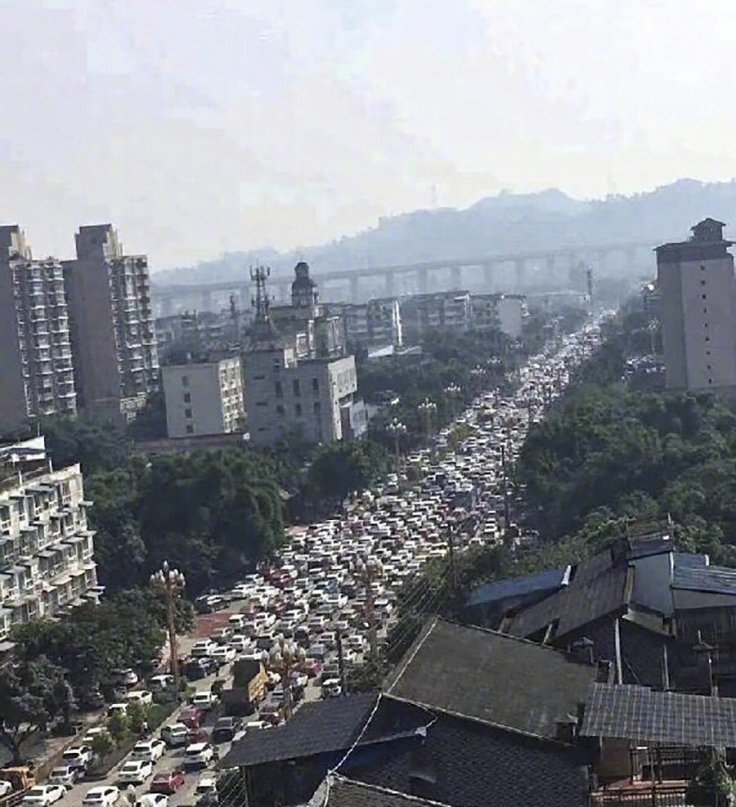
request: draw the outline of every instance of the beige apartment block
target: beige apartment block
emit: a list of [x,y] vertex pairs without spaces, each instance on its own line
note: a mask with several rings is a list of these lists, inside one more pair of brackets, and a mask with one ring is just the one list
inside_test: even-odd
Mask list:
[[162,366],[162,382],[165,399],[168,437],[173,438],[222,434],[243,430],[245,415],[241,360],[237,356],[214,361]]

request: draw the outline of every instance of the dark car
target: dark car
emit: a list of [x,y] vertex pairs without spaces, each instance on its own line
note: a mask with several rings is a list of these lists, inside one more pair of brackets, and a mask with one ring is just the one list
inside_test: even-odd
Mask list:
[[201,727],[205,721],[206,713],[202,710],[195,707],[189,707],[184,709],[180,717],[180,722],[184,723],[189,728],[193,729]]
[[239,717],[228,716],[219,718],[216,723],[212,733],[212,740],[216,743],[231,741],[242,726],[242,721]]
[[170,771],[156,774],[151,782],[149,786],[149,791],[153,793],[160,793],[168,795],[172,795],[185,784],[185,774],[180,770],[176,769]]

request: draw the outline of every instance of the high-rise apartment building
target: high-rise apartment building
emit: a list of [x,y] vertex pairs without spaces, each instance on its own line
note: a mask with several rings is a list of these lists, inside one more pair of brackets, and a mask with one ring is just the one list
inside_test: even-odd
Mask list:
[[61,413],[72,414],[76,412],[75,382],[70,344],[69,324],[61,263],[54,259],[34,260],[24,234],[17,225],[0,227],[0,434],[7,434],[23,430],[32,418]]
[[727,251],[732,242],[723,239],[723,222],[708,218],[693,226],[690,241],[662,245],[656,249],[666,384],[670,388],[695,390],[736,389],[736,281],[733,256]]
[[347,339],[351,344],[362,346],[388,346],[401,347],[403,343],[403,336],[401,314],[399,302],[397,298],[384,298],[382,299],[373,299],[365,303],[347,304],[342,307]]
[[103,589],[97,583],[93,539],[94,533],[87,525],[87,510],[92,503],[84,499],[83,477],[78,464],[55,470],[46,455],[44,437],[39,437],[13,444],[0,445],[0,641],[5,641],[12,626],[34,618],[60,616],[69,607],[98,599]]
[[493,329],[498,330],[513,339],[518,339],[522,334],[524,323],[528,314],[525,295],[512,294],[471,294],[472,320],[473,330]]
[[82,226],[76,235],[76,260],[64,262],[64,268],[80,409],[92,416],[115,420],[129,420],[144,406],[150,391],[158,385],[159,367],[150,292],[148,261],[145,255],[125,255],[117,233],[110,224]]
[[232,433],[244,429],[245,413],[241,361],[238,356],[205,362],[194,362],[177,365],[166,365],[161,368],[163,389],[165,398],[168,437],[175,438]]

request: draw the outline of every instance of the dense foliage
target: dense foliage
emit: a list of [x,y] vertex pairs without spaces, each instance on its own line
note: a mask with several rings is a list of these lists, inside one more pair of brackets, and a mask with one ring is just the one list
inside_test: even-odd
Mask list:
[[600,351],[578,372],[578,382],[543,422],[532,429],[521,452],[517,468],[517,479],[524,484],[530,520],[545,539],[556,541],[567,535],[581,546],[595,546],[620,530],[627,519],[672,517],[680,526],[680,545],[709,552],[717,561],[736,564],[736,409],[730,399],[717,395],[638,390],[623,380],[628,358],[646,349],[649,337],[641,317],[635,313],[617,319]]
[[386,476],[392,466],[392,457],[384,447],[372,441],[361,441],[351,440],[320,448],[310,466],[308,474],[308,482],[317,496],[323,499],[343,500],[350,493],[367,489]]

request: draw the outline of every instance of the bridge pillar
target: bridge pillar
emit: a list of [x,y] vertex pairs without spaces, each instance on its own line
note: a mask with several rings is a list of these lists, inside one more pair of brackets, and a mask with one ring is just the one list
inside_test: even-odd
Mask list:
[[174,304],[173,297],[169,296],[159,297],[160,313],[160,317],[168,317],[173,316],[174,312]]
[[427,294],[429,290],[429,269],[418,269],[416,275],[416,280],[418,292],[421,294]]
[[526,261],[522,258],[518,258],[514,260],[514,266],[515,286],[518,291],[522,291],[526,287],[528,278]]
[[351,276],[349,280],[350,292],[350,300],[353,304],[359,302],[359,274],[356,273]]
[[452,290],[460,290],[462,287],[462,267],[458,265],[455,265],[450,268],[450,286]]
[[200,311],[214,311],[214,296],[212,291],[204,289],[200,294]]

